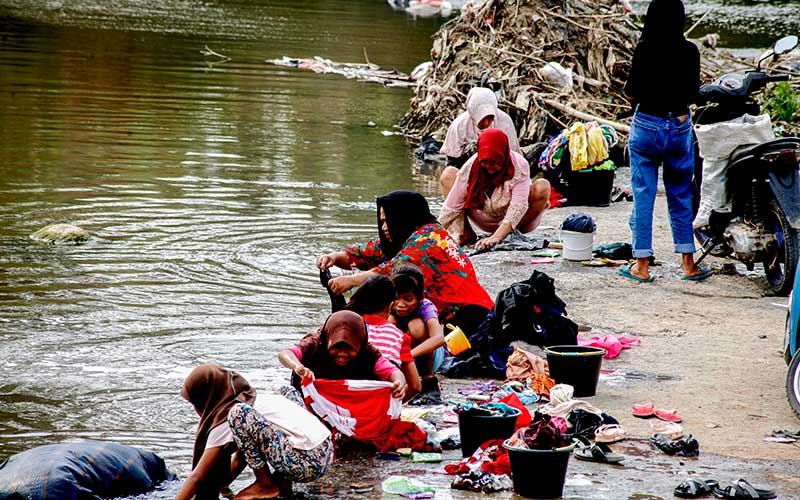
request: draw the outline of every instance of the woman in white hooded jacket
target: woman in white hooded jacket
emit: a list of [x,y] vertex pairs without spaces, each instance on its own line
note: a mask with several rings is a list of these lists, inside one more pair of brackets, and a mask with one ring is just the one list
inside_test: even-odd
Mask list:
[[478,137],[482,131],[488,128],[496,128],[505,132],[509,140],[510,150],[521,154],[515,127],[509,115],[498,109],[497,99],[493,91],[487,88],[475,87],[469,91],[466,102],[467,110],[459,115],[452,123],[449,128],[440,152],[448,156],[448,164],[459,168],[476,151],[472,150],[465,151],[465,147],[477,142]]

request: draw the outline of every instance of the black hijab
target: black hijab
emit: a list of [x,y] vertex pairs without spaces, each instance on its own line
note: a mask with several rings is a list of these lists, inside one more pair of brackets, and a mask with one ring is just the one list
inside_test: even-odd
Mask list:
[[[406,191],[395,191],[377,198],[378,229],[383,256],[387,260],[392,259],[404,245],[406,241],[419,227],[437,221],[431,213],[427,201],[421,193]],[[387,241],[381,228],[380,215],[381,207],[384,211],[391,240]]]
[[[301,363],[311,370],[317,379],[338,380],[354,379],[359,380],[376,380],[375,365],[381,354],[375,347],[368,343],[366,324],[361,316],[351,311],[343,310],[330,315],[318,332],[306,335],[297,345],[302,354]],[[329,348],[339,342],[344,342],[354,348],[358,353],[354,359],[346,366],[337,365],[329,353]],[[298,376],[292,371],[292,385],[300,390],[300,381]]]

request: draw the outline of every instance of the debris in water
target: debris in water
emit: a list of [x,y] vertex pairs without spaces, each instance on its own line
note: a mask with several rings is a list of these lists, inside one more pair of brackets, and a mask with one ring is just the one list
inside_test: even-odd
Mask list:
[[336,62],[321,57],[307,58],[292,58],[285,56],[279,59],[265,60],[267,64],[311,70],[317,73],[335,73],[357,81],[380,83],[388,87],[409,87],[414,85],[415,80],[412,76],[393,70],[381,69],[378,65],[370,63],[344,63]]

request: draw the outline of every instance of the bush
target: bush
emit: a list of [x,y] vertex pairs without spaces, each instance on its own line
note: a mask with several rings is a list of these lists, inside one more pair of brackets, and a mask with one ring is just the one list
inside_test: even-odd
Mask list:
[[771,117],[775,121],[793,122],[797,120],[800,121],[800,115],[798,115],[799,100],[798,94],[788,82],[781,82],[766,92],[764,99],[764,109]]

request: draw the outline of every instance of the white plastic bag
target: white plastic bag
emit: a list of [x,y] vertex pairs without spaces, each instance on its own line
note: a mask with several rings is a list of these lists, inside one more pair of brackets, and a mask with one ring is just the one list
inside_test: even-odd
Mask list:
[[728,160],[735,149],[740,146],[750,144],[758,144],[769,141],[775,138],[770,117],[766,114],[755,116],[747,114],[732,120],[715,124],[699,125],[694,126],[700,150],[700,155],[703,159],[703,179],[701,187],[701,197],[699,209],[693,223],[693,228],[702,228],[708,224],[712,210],[723,211],[730,211],[730,194],[725,189],[727,174]]
[[565,68],[557,62],[549,62],[539,69],[539,73],[544,80],[558,87],[562,90],[570,90],[573,86],[573,74],[571,68]]

